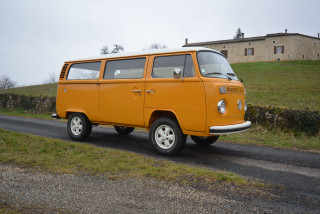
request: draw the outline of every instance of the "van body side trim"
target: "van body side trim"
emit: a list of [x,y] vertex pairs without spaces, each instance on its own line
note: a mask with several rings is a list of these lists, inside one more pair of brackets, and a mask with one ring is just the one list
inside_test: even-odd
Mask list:
[[251,128],[251,123],[250,121],[246,121],[246,122],[239,124],[234,125],[218,126],[211,126],[210,129],[210,134],[213,135],[221,135],[235,133],[242,132],[247,130]]

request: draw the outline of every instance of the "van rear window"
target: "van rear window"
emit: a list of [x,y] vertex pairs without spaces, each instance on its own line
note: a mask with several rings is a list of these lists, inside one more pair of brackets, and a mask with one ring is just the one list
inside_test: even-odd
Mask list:
[[130,59],[120,60],[108,61],[106,65],[104,76],[104,79],[138,79],[142,78],[144,74],[144,70],[146,59],[147,58],[139,58],[137,59]]
[[76,63],[71,66],[68,73],[67,80],[75,80],[94,79],[98,79],[101,65],[101,62],[91,62],[87,63]]

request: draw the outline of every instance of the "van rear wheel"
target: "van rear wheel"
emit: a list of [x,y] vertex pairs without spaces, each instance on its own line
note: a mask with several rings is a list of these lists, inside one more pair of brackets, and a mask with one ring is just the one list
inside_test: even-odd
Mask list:
[[135,129],[131,127],[119,126],[114,126],[115,130],[121,135],[127,135],[133,132],[134,130]]
[[192,135],[190,136],[193,141],[199,145],[203,146],[207,146],[212,144],[216,142],[218,140],[219,136],[211,136],[207,137],[193,136]]
[[72,113],[68,119],[67,128],[69,136],[74,140],[76,140],[81,141],[86,139],[90,136],[92,129],[92,124],[88,118],[83,114],[79,113]]
[[169,118],[158,118],[152,125],[149,132],[149,138],[155,151],[162,155],[169,156],[173,156],[179,153],[183,148],[186,142],[186,137],[181,130],[179,124],[175,121]]

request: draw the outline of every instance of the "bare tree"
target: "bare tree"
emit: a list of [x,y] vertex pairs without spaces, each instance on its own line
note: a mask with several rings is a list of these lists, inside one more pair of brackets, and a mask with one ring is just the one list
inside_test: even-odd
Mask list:
[[149,48],[147,48],[148,50],[157,49],[163,49],[167,48],[167,46],[163,44],[156,43],[152,43],[154,44],[151,44]]
[[12,88],[16,87],[16,82],[15,82],[12,80],[11,80],[9,76],[5,75],[1,75],[0,78],[0,88],[1,90],[5,89]]
[[51,72],[53,73],[50,73],[48,78],[42,82],[45,84],[57,83],[58,81],[58,77],[56,73],[55,72]]
[[117,53],[122,52],[124,51],[124,47],[123,46],[118,44],[115,44],[113,45],[114,47],[112,51],[109,51],[109,49],[107,45],[103,46],[101,49],[101,55],[104,55],[112,53]]
[[114,44],[114,48],[111,53],[115,53],[124,52],[124,50],[123,46],[116,44]]
[[109,54],[109,49],[107,45],[106,45],[102,47],[101,50],[101,55],[104,55]]
[[243,38],[243,33],[239,27],[236,32],[236,35],[232,38],[237,39]]

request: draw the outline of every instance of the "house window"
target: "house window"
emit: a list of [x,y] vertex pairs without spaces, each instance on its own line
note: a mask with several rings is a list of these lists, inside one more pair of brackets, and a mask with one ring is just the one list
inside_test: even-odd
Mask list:
[[245,48],[245,56],[255,55],[254,54],[254,48]]
[[221,52],[227,59],[228,57],[228,50],[221,50]]
[[284,46],[274,46],[274,54],[284,54]]

